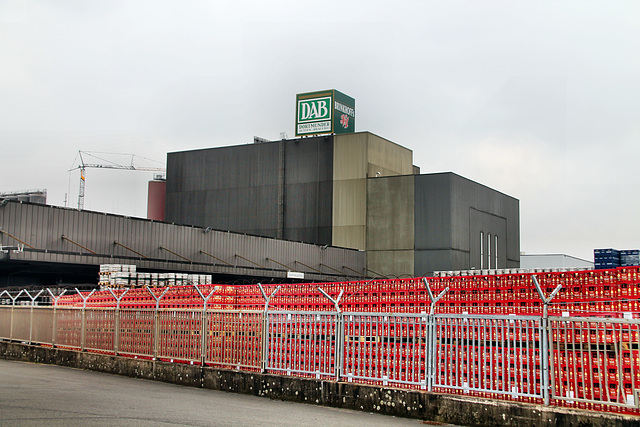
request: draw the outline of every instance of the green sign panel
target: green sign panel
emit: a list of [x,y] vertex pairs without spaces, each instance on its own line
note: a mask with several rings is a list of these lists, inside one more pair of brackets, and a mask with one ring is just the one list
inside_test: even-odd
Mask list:
[[352,98],[336,90],[328,90],[317,92],[298,94],[296,97],[296,136],[316,135],[319,134],[346,133],[355,132],[355,100]]

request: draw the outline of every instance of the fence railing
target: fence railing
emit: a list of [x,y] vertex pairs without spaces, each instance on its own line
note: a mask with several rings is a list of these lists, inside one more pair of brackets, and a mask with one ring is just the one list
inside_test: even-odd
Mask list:
[[291,375],[339,378],[340,334],[338,314],[327,312],[266,312],[266,352],[265,367],[266,371]]
[[372,383],[407,385],[426,389],[432,361],[428,358],[434,317],[424,314],[344,313],[343,369],[344,377],[349,381],[360,381]]
[[264,311],[217,310],[204,307],[200,309],[170,309],[72,308],[25,306],[0,306],[0,339],[157,360],[203,364],[232,369],[346,381],[515,400],[639,414],[640,366],[640,319],[498,315],[407,313],[269,311],[267,300]]
[[638,407],[638,397],[640,377],[639,349],[640,341],[640,320],[635,319],[570,318],[558,317],[551,317],[549,330],[551,346],[551,383],[550,392],[552,398],[569,403],[577,402],[605,404],[626,407]]

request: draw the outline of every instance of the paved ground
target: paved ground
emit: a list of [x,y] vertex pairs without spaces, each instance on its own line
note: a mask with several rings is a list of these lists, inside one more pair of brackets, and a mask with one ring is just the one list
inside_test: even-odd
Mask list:
[[42,365],[0,360],[0,426],[114,426],[156,426],[160,425],[211,426],[413,426],[424,425],[421,421],[326,407],[278,401],[257,397],[175,385],[50,365]]

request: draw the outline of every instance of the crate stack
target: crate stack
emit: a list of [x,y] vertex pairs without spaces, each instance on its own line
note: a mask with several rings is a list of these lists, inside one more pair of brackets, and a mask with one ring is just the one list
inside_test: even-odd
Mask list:
[[132,281],[135,283],[137,278],[136,267],[135,265],[112,264],[101,264],[99,272],[99,285],[106,288],[110,287],[114,288],[127,287],[131,285]]
[[619,250],[611,248],[606,249],[594,249],[594,266],[595,270],[621,267],[640,266],[640,250],[636,249],[626,250]]
[[619,252],[620,258],[620,266],[623,267],[636,266],[640,265],[640,250],[636,249],[631,250],[622,250]]
[[[435,305],[435,313],[541,315],[543,306],[534,284],[535,276],[547,297],[559,285],[563,286],[549,306],[549,314],[566,316],[597,315],[617,317],[640,312],[640,266],[601,270],[567,271],[493,275],[445,276],[426,278],[435,296],[448,287],[449,289]],[[384,279],[331,283],[282,284],[270,301],[269,308],[276,310],[313,311],[334,311],[336,306],[319,291],[319,287],[336,301],[342,291],[339,307],[342,312],[428,313],[432,305],[422,278],[406,279]],[[167,286],[169,290],[160,303],[168,308],[187,307],[202,307],[202,299],[192,285],[197,285],[206,297],[213,290],[207,307],[215,309],[264,310],[265,302],[258,285],[211,285],[211,276],[178,274],[158,274],[157,283],[153,273],[136,273],[135,280],[131,271],[110,271],[108,278],[109,287],[119,289],[126,280],[129,290],[123,301],[135,308],[136,301],[128,301],[133,298],[141,305],[155,307],[155,300],[145,287],[149,286],[158,297]],[[106,306],[115,305],[115,301],[107,289],[94,294],[90,300],[102,299]],[[62,298],[58,304],[82,305],[82,297],[70,295]],[[278,285],[264,285],[265,292],[269,297]],[[106,274],[101,274],[101,283],[107,283]]]
[[208,284],[212,283],[212,275],[191,274],[183,273],[151,273],[137,272],[136,265],[110,264],[101,264],[99,274],[99,287],[104,290],[110,288],[161,287],[170,287]]
[[594,249],[594,268],[598,270],[605,269],[616,268],[620,266],[620,251],[616,249],[609,248],[607,249]]

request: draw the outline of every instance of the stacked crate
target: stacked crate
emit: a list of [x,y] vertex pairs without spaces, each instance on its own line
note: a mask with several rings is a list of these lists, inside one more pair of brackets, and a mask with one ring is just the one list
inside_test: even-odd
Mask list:
[[[427,278],[434,295],[448,289],[434,307],[434,313],[542,315],[543,304],[535,288],[533,279],[535,275],[546,297],[559,285],[563,286],[549,306],[549,314],[569,316],[598,315],[621,318],[627,313],[639,313],[640,268],[635,266],[601,270],[492,275],[450,276]],[[431,303],[422,278],[407,279],[388,279],[316,284],[283,284],[270,300],[269,308],[276,310],[313,311],[335,311],[335,305],[319,292],[319,287],[336,301],[342,291],[339,307],[342,312],[430,313]],[[264,310],[265,301],[257,285],[203,285],[198,283],[209,282],[210,277],[199,275],[174,275],[169,287],[165,278],[160,277],[158,286],[154,287],[153,273],[137,273],[136,283],[150,283],[154,296],[159,297],[166,287],[170,288],[160,302],[161,307],[173,308],[202,307],[203,301],[191,283],[199,287],[206,297],[213,291],[207,305],[213,309]],[[155,307],[155,299],[146,288],[130,288],[120,305]],[[87,302],[88,306],[115,306],[116,302],[107,289],[95,293]],[[82,306],[83,300],[77,295],[66,295],[59,300],[58,305]],[[276,289],[277,285],[267,285],[263,287],[268,297]],[[110,272],[110,279],[121,277]]]
[[622,250],[619,252],[620,258],[620,267],[636,266],[640,265],[640,250],[636,249],[631,250]]
[[147,273],[137,272],[135,265],[112,264],[101,264],[99,272],[99,285],[101,289],[114,288],[149,287],[172,287],[179,286],[200,285],[212,283],[212,275],[207,275],[180,273]]
[[640,264],[640,250],[636,249],[627,250],[607,249],[594,249],[594,265],[595,269],[604,269],[620,267],[639,266]]
[[608,248],[610,249],[594,249],[594,268],[598,270],[603,269],[615,268],[620,266],[620,251],[616,249]]
[[134,284],[136,279],[136,265],[110,264],[101,264],[99,272],[99,286],[106,288],[110,287],[113,288],[119,288],[131,286],[133,280]]

